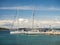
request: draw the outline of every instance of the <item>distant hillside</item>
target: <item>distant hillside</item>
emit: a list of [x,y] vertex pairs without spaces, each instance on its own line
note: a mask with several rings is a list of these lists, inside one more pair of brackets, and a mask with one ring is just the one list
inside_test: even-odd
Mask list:
[[4,28],[0,27],[0,30],[10,30],[8,28]]

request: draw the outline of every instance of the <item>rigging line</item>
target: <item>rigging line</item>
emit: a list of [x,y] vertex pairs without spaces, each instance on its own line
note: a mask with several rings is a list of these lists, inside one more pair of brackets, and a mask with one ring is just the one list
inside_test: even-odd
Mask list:
[[19,13],[19,9],[17,8],[16,16],[17,14],[16,18],[17,22],[17,30],[18,32],[19,22],[19,18],[18,20]]
[[[15,22],[18,17],[18,8],[16,8],[16,15],[14,17],[11,27],[12,30],[14,26],[14,24]],[[10,29],[10,31],[11,31],[11,30]]]

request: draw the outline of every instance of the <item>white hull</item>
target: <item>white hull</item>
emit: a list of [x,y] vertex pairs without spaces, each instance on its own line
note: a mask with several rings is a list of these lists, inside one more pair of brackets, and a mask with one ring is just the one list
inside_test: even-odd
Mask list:
[[51,32],[53,31],[49,32],[37,32],[27,31],[29,32],[23,31],[11,31],[10,34],[49,34],[49,35],[53,34],[60,35],[60,32]]

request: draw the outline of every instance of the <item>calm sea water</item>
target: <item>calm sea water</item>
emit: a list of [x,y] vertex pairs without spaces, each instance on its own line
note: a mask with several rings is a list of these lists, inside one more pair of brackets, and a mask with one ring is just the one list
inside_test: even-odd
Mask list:
[[9,31],[0,31],[0,45],[60,45],[60,35],[32,35],[20,34],[9,34]]

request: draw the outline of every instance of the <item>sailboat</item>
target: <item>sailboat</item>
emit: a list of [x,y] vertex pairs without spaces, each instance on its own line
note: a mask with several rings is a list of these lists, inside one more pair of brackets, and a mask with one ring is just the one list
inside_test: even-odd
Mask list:
[[[33,10],[32,21],[32,30],[30,31],[25,31],[23,30],[19,31],[18,29],[13,31],[10,31],[10,34],[16,34],[20,33],[23,34],[21,33],[26,34],[36,34],[40,33],[39,30],[34,29],[34,11],[36,10]],[[18,10],[17,9],[17,11],[18,11]],[[18,13],[17,14],[18,16]]]
[[[35,17],[34,11],[36,10],[33,10],[33,13],[32,18],[33,16],[32,21],[32,30],[31,31],[27,31],[21,30],[21,31],[17,29],[18,30],[10,31],[10,34],[46,34],[51,35],[49,34],[55,35],[53,34],[58,35],[60,35],[60,31],[56,31],[52,30],[51,31],[41,32],[38,30],[34,28],[34,15]],[[18,10],[17,9],[17,11],[18,11]],[[18,13],[17,14],[18,16]]]

